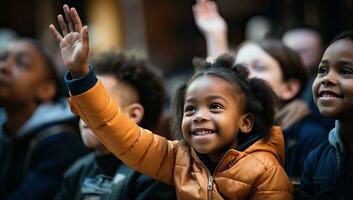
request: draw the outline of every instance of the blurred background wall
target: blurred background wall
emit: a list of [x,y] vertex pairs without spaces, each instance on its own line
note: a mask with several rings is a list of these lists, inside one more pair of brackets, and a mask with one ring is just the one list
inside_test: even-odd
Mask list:
[[[206,56],[206,49],[204,39],[194,23],[191,7],[196,1],[193,0],[79,0],[1,0],[0,7],[0,40],[8,35],[4,30],[11,29],[21,36],[28,36],[40,39],[53,51],[58,51],[54,41],[47,28],[50,23],[56,23],[56,17],[58,13],[62,13],[62,5],[66,3],[77,8],[84,23],[89,25],[92,54],[110,48],[136,48],[145,51],[154,63],[162,68],[166,76],[170,74],[190,67],[193,56]],[[229,29],[229,38],[231,46],[235,46],[245,39],[247,23],[255,16],[264,16],[270,23],[270,36],[275,37],[280,37],[284,31],[290,28],[301,26],[308,26],[319,30],[323,36],[324,42],[328,42],[334,35],[343,30],[353,28],[353,0],[216,0],[221,14],[226,19]]]

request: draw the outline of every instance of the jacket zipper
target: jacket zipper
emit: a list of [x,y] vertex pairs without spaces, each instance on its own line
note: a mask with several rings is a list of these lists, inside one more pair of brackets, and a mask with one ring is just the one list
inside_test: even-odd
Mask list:
[[[223,156],[222,158],[217,165],[214,171],[213,175],[211,175],[211,173],[207,170],[209,175],[208,182],[207,191],[208,189],[208,200],[212,200],[212,196],[213,184],[215,176],[219,166],[222,161],[226,156],[230,150],[228,150]],[[198,158],[198,159],[205,169],[207,169],[207,168],[202,161],[196,156],[196,158]]]
[[214,176],[210,175],[212,176],[209,176],[208,183],[208,199],[211,200],[212,198],[212,192],[213,186]]

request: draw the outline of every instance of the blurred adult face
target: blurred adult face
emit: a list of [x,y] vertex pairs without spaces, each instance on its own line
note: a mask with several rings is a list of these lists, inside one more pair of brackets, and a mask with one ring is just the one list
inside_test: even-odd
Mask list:
[[309,72],[314,71],[314,69],[317,69],[317,65],[319,64],[322,54],[321,40],[319,35],[315,34],[314,32],[308,31],[292,31],[294,32],[289,32],[285,34],[283,38],[283,42],[290,48],[299,54],[300,57],[304,65]]
[[241,63],[245,64],[248,68],[250,73],[250,77],[255,77],[260,78],[268,82],[276,94],[280,97],[283,92],[285,88],[283,87],[284,83],[281,68],[278,62],[271,56],[260,47],[256,44],[251,43],[247,43],[240,48],[237,53],[236,58],[236,63]]

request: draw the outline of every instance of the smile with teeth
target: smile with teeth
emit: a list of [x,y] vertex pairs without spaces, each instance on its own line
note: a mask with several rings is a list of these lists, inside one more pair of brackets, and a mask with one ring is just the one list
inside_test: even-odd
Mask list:
[[319,97],[328,98],[342,98],[343,96],[331,91],[323,91],[318,93],[320,94],[318,95]]
[[191,133],[194,135],[201,136],[213,134],[215,133],[215,131],[209,130],[198,130]]

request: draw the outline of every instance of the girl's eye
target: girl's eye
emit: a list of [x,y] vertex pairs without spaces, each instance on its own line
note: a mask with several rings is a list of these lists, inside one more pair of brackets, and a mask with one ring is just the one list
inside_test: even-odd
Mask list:
[[327,67],[323,66],[319,66],[318,73],[319,74],[326,74],[328,71]]
[[341,74],[345,76],[353,75],[353,70],[351,68],[345,67],[341,70]]
[[184,114],[187,116],[192,115],[196,110],[196,108],[194,106],[190,105],[189,105],[185,107],[184,110]]
[[223,106],[221,104],[217,103],[212,103],[209,107],[210,110],[218,110],[223,109]]

